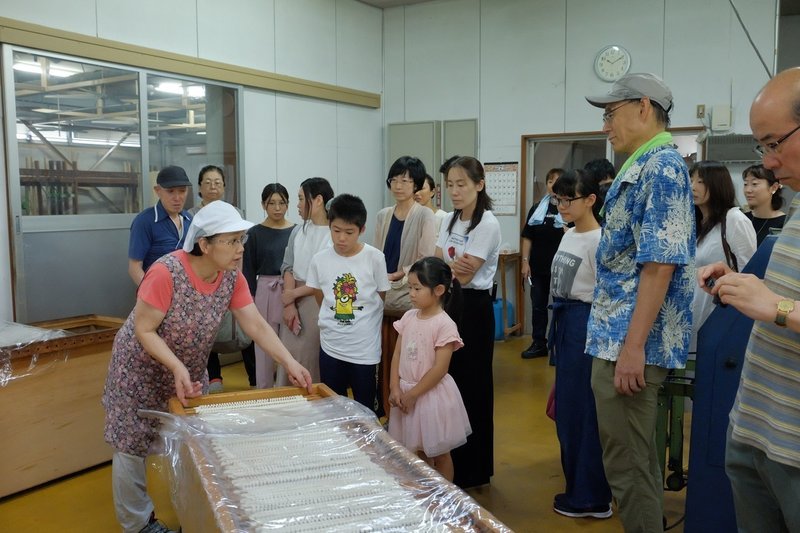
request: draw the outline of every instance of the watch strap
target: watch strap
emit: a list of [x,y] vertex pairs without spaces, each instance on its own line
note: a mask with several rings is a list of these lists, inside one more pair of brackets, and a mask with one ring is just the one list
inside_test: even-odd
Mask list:
[[778,302],[777,307],[776,317],[774,321],[775,324],[781,327],[786,327],[788,315],[794,310],[795,306],[795,301],[788,299],[783,299]]

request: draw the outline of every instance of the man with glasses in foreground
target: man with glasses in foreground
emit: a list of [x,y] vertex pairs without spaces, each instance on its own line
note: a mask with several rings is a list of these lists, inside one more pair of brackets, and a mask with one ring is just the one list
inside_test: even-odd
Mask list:
[[636,73],[624,76],[614,84],[607,95],[586,98],[591,105],[604,109],[603,128],[615,152],[629,155],[607,193],[602,234],[597,253],[597,282],[588,327],[586,352],[594,357],[592,369],[592,387],[595,397],[604,468],[626,533],[663,531],[663,485],[655,439],[658,390],[670,369],[685,367],[691,329],[691,307],[694,277],[695,232],[691,187],[687,168],[681,156],[674,148],[672,137],[666,130],[673,101],[671,92],[661,79],[651,74]]
[[[747,348],[739,387],[730,418],[726,448],[726,471],[731,483],[739,531],[800,531],[800,507],[797,502],[800,486],[800,302],[800,196],[795,196],[785,225],[773,249],[763,282],[751,274],[737,274],[720,262],[698,270],[698,282],[707,290],[755,321]],[[796,191],[800,191],[800,103],[800,68],[793,68],[782,72],[769,81],[756,97],[750,111],[750,125],[765,167],[773,171],[776,178]],[[709,288],[708,279],[714,279],[713,288]]]

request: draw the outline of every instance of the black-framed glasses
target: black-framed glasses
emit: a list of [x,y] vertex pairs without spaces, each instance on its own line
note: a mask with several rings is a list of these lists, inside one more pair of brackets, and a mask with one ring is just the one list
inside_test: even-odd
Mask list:
[[245,233],[245,234],[238,238],[228,239],[221,239],[214,237],[212,241],[213,243],[217,243],[224,244],[228,246],[233,247],[239,244],[243,246],[248,240],[249,234]]
[[754,151],[762,157],[762,158],[768,154],[773,154],[778,152],[779,146],[800,129],[800,125],[799,125],[793,129],[789,132],[775,141],[768,143],[762,144],[758,144],[754,147]]
[[575,200],[587,198],[587,196],[580,196],[572,198],[560,198],[552,196],[549,201],[551,205],[558,207],[563,207],[568,208],[571,204]]
[[602,118],[602,122],[607,123],[613,119],[614,113],[622,107],[628,104],[633,102],[637,102],[639,100],[626,100],[626,101],[607,111],[603,113]]

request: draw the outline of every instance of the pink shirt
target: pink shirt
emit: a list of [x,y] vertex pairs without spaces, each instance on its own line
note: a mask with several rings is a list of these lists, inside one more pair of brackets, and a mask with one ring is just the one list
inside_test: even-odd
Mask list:
[[[172,277],[166,266],[161,263],[154,263],[152,267],[147,271],[138,290],[137,297],[163,312],[167,312],[172,302],[173,290]],[[208,283],[198,276],[190,266],[187,252],[181,250],[170,253],[180,260],[194,288],[201,293],[208,295],[213,293],[218,289],[223,278],[221,274],[212,282]],[[241,271],[237,271],[237,278],[229,309],[239,309],[253,302],[247,283]]]

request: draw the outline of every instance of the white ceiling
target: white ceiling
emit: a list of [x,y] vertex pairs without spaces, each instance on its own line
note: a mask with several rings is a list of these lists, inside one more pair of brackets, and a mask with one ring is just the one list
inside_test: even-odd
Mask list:
[[433,0],[359,0],[364,3],[378,7],[383,9],[402,5],[406,5],[415,4],[432,1]]
[[[359,0],[364,3],[378,7],[383,9],[402,5],[409,5],[432,1],[433,0]],[[800,15],[800,0],[781,0],[780,7],[781,15],[786,16],[793,16]]]

